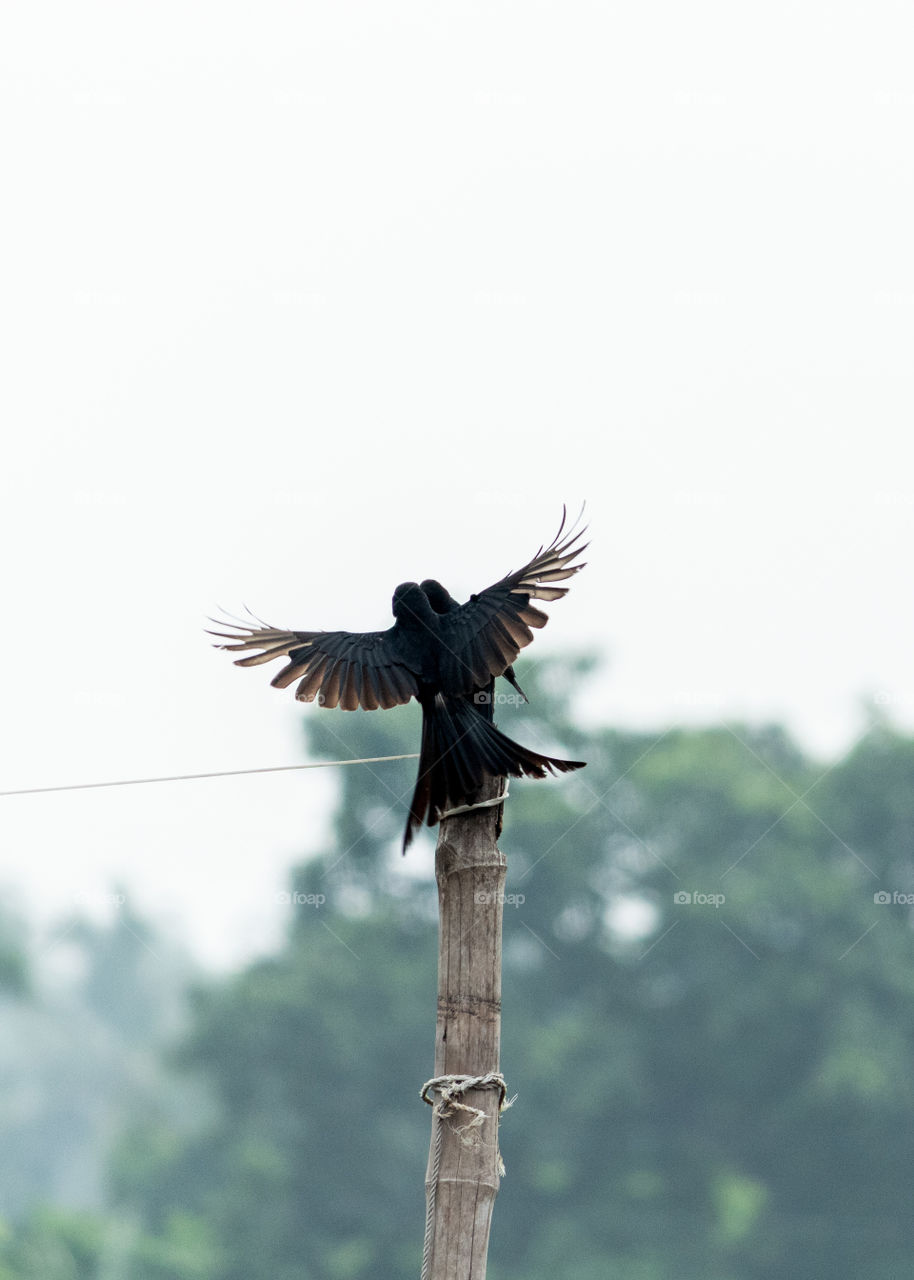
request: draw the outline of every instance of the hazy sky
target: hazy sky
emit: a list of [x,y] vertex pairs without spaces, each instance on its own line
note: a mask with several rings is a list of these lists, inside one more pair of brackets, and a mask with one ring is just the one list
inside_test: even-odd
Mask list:
[[[587,500],[593,540],[588,563],[537,648],[601,647],[608,660],[584,713],[633,727],[731,717],[783,720],[824,759],[850,746],[874,700],[903,725],[914,726],[911,583],[914,302],[914,15],[903,4],[344,4],[108,3],[6,5],[0,24],[2,94],[3,546],[2,788],[289,763],[300,759],[302,707],[208,648],[200,629],[216,602],[298,628],[387,626],[393,586],[432,574],[463,596],[518,566],[555,530],[562,506]],[[121,877],[141,910],[174,920],[208,960],[239,959],[275,937],[286,871],[326,819],[333,778],[317,773],[0,800],[0,885],[45,921]],[[431,876],[431,843],[412,854]]]

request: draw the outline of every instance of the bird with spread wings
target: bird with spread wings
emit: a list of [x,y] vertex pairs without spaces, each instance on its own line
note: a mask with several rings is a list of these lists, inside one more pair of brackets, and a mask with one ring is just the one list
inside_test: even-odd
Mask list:
[[217,623],[231,629],[208,633],[228,642],[217,647],[246,654],[235,665],[252,667],[281,657],[289,660],[270,683],[282,689],[297,681],[296,699],[345,710],[391,708],[416,698],[423,710],[418,776],[403,841],[404,853],[424,819],[431,827],[450,809],[469,802],[485,777],[545,777],[548,772],[566,772],[584,767],[584,763],[541,755],[507,737],[494,726],[492,715],[494,678],[504,676],[523,696],[513,671],[514,660],[549,618],[533,601],[555,601],[569,592],[559,585],[585,566],[574,562],[587,547],[580,542],[587,530],[566,529],[565,509],[556,538],[520,569],[459,604],[436,579],[403,583],[394,590],[392,607],[395,623],[388,630],[362,633],[339,631],[295,631],[231,621]]

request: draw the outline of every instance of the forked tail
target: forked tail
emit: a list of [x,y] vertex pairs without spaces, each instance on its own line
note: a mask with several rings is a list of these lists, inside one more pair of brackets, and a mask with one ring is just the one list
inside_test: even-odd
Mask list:
[[512,740],[500,731],[466,697],[438,694],[423,703],[422,733],[418,774],[403,842],[403,853],[408,848],[418,827],[426,820],[431,827],[447,809],[466,803],[485,778],[502,776],[544,778],[549,773],[564,773],[584,767],[585,763],[544,756]]

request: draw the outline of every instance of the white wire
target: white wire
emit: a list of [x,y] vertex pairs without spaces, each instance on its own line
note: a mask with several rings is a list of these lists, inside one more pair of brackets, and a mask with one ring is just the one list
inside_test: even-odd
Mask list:
[[352,765],[418,758],[418,752],[408,754],[314,762],[302,764],[193,774],[142,778],[4,790],[0,790],[0,797],[57,792],[191,780],[310,769],[343,765]]

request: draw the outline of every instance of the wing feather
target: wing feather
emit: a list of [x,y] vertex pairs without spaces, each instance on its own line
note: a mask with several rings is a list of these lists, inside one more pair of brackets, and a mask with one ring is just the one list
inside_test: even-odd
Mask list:
[[325,658],[323,662],[318,663],[300,682],[296,690],[295,696],[297,700],[309,702],[314,700],[320,689],[329,659]]
[[404,702],[391,680],[389,672],[383,668],[376,668],[372,673],[377,682],[378,696],[381,709],[389,709]]
[[367,665],[362,668],[361,674],[362,682],[360,693],[360,704],[367,710],[375,710],[381,707],[374,669]]
[[578,519],[566,532],[567,510],[563,508],[562,520],[555,538],[545,549],[541,547],[530,562],[440,617],[440,633],[446,647],[442,676],[446,687],[452,692],[469,692],[486,684],[490,677],[502,674],[534,637],[532,628],[542,629],[549,617],[531,601],[554,601],[565,596],[570,588],[553,585],[573,577],[585,565],[579,559],[589,544],[582,542],[587,527],[577,531]]
[[368,710],[405,704],[418,693],[418,677],[399,649],[394,628],[381,632],[288,631],[270,626],[215,619],[220,630],[207,633],[225,642],[217,647],[246,655],[235,659],[237,666],[256,666],[284,656],[290,660],[270,682],[274,687],[285,688],[298,680],[295,697],[301,701],[313,701],[319,694],[322,705],[352,710],[360,706]]

